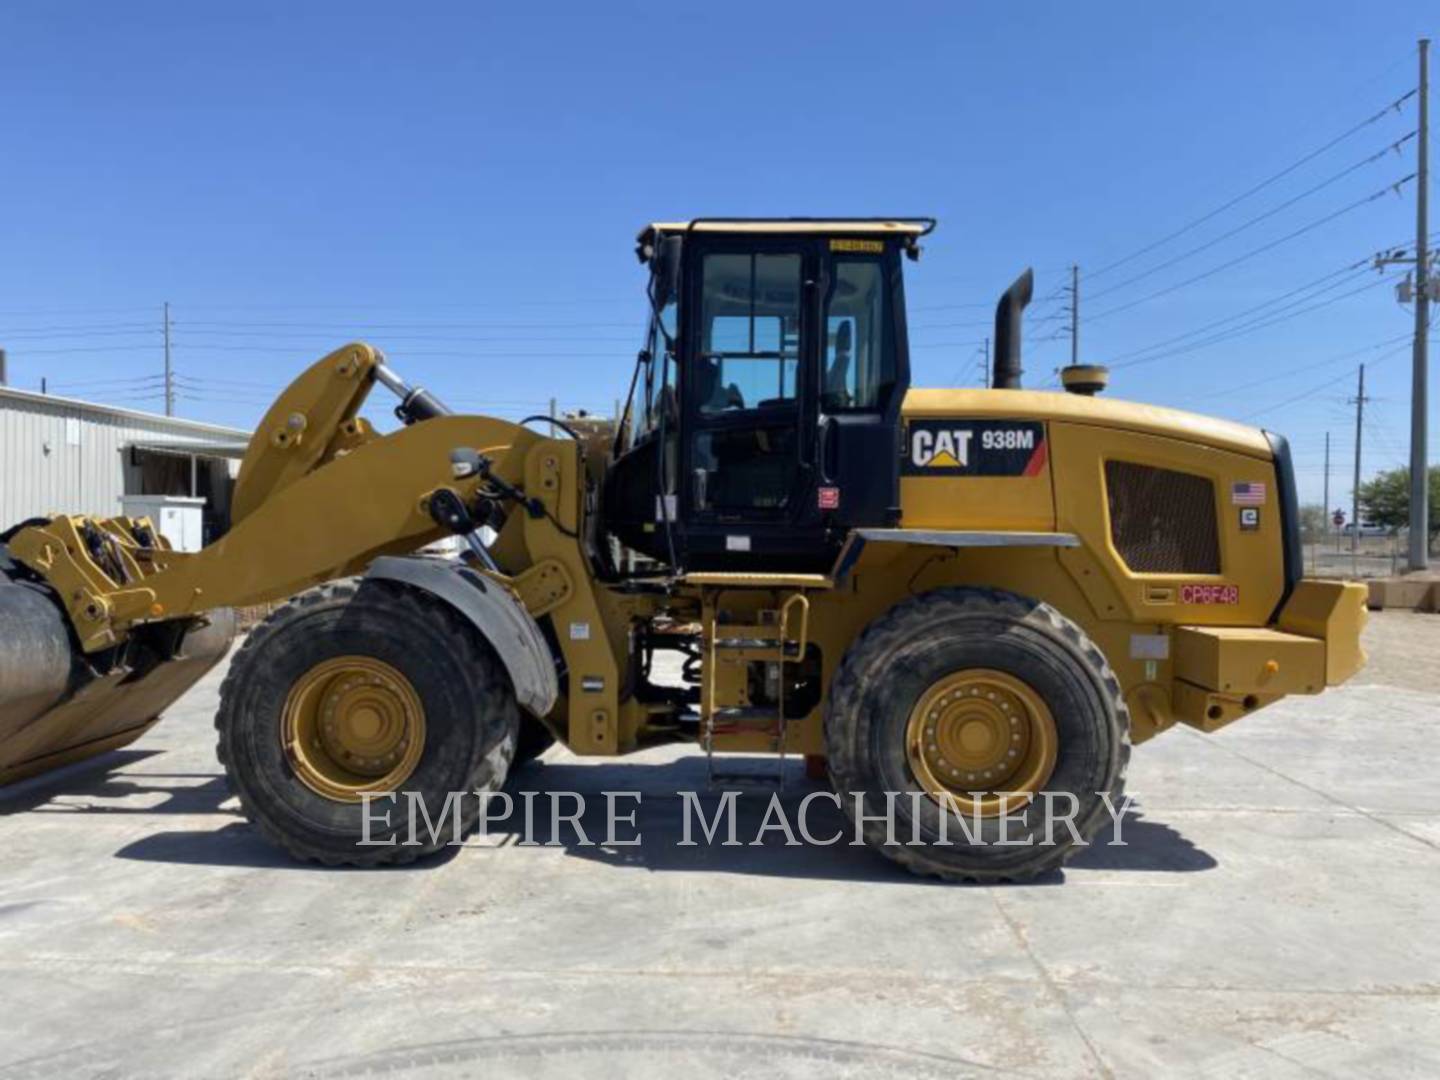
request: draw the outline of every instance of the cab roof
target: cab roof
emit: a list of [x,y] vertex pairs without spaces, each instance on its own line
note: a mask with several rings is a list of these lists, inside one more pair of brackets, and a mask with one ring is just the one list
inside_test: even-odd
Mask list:
[[926,235],[936,227],[936,219],[925,217],[898,217],[894,218],[706,218],[677,222],[654,222],[643,228],[637,238],[643,244],[663,235],[690,232],[702,232],[769,234],[796,234],[893,235],[913,238]]

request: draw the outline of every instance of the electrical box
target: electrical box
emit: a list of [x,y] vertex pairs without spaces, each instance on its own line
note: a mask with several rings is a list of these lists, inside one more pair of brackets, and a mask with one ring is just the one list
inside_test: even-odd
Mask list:
[[204,546],[203,531],[203,512],[206,500],[199,497],[160,495],[123,495],[121,499],[123,515],[134,518],[148,517],[163,536],[169,540],[174,549],[187,552],[197,552]]

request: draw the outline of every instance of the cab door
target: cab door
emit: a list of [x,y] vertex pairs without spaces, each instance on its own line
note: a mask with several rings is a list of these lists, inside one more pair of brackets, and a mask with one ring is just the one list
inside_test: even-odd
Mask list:
[[892,245],[874,239],[830,238],[820,285],[816,499],[812,511],[823,520],[832,539],[842,539],[853,527],[892,527],[900,518],[899,485],[900,408],[910,381],[899,254]]
[[824,562],[822,524],[807,510],[814,501],[817,400],[816,389],[819,250],[814,238],[798,235],[757,242],[752,238],[710,238],[689,262],[689,320],[683,390],[685,417],[680,498],[688,567],[742,567],[792,568]]

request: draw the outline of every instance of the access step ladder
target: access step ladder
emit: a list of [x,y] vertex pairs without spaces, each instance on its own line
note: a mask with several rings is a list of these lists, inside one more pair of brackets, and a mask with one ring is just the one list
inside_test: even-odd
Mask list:
[[[711,785],[770,782],[784,788],[786,743],[785,689],[790,679],[790,668],[805,658],[810,602],[802,590],[787,595],[777,609],[762,612],[760,621],[752,624],[726,623],[723,612],[708,606],[705,627],[705,663],[701,699],[701,731]],[[716,736],[753,732],[768,736],[777,763],[775,774],[728,773],[717,771],[714,757]],[[767,669],[776,687],[773,703],[755,704],[750,701],[750,671],[755,662],[776,666]]]

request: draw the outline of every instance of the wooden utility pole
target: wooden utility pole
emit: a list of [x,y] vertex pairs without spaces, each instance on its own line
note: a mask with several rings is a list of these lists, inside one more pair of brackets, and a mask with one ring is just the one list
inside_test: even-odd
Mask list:
[[1078,280],[1078,264],[1072,264],[1071,303],[1071,366],[1078,365],[1078,333],[1080,298]]
[[1356,407],[1354,464],[1352,496],[1352,540],[1351,544],[1352,560],[1352,573],[1355,568],[1355,561],[1358,554],[1358,542],[1360,535],[1359,494],[1361,467],[1363,408],[1366,399],[1364,390],[1365,376],[1365,366],[1362,362],[1359,368],[1357,397],[1353,400]]
[[1424,571],[1428,566],[1428,551],[1427,378],[1430,287],[1428,234],[1428,38],[1419,41],[1417,177],[1415,330],[1413,348],[1408,564],[1410,571]]
[[163,305],[164,376],[164,390],[165,416],[174,416],[174,403],[175,399],[172,367],[170,334],[171,328],[170,309],[167,301]]
[[1324,518],[1322,530],[1325,534],[1332,528],[1331,521],[1332,512],[1329,503],[1330,477],[1330,434],[1327,430],[1325,434],[1324,482],[1323,506]]
[[1329,505],[1330,457],[1330,434],[1327,430],[1325,437],[1324,481],[1322,504],[1321,536],[1312,540],[1312,571],[1315,569],[1318,553],[1322,549],[1332,527],[1331,520],[1331,511]]

